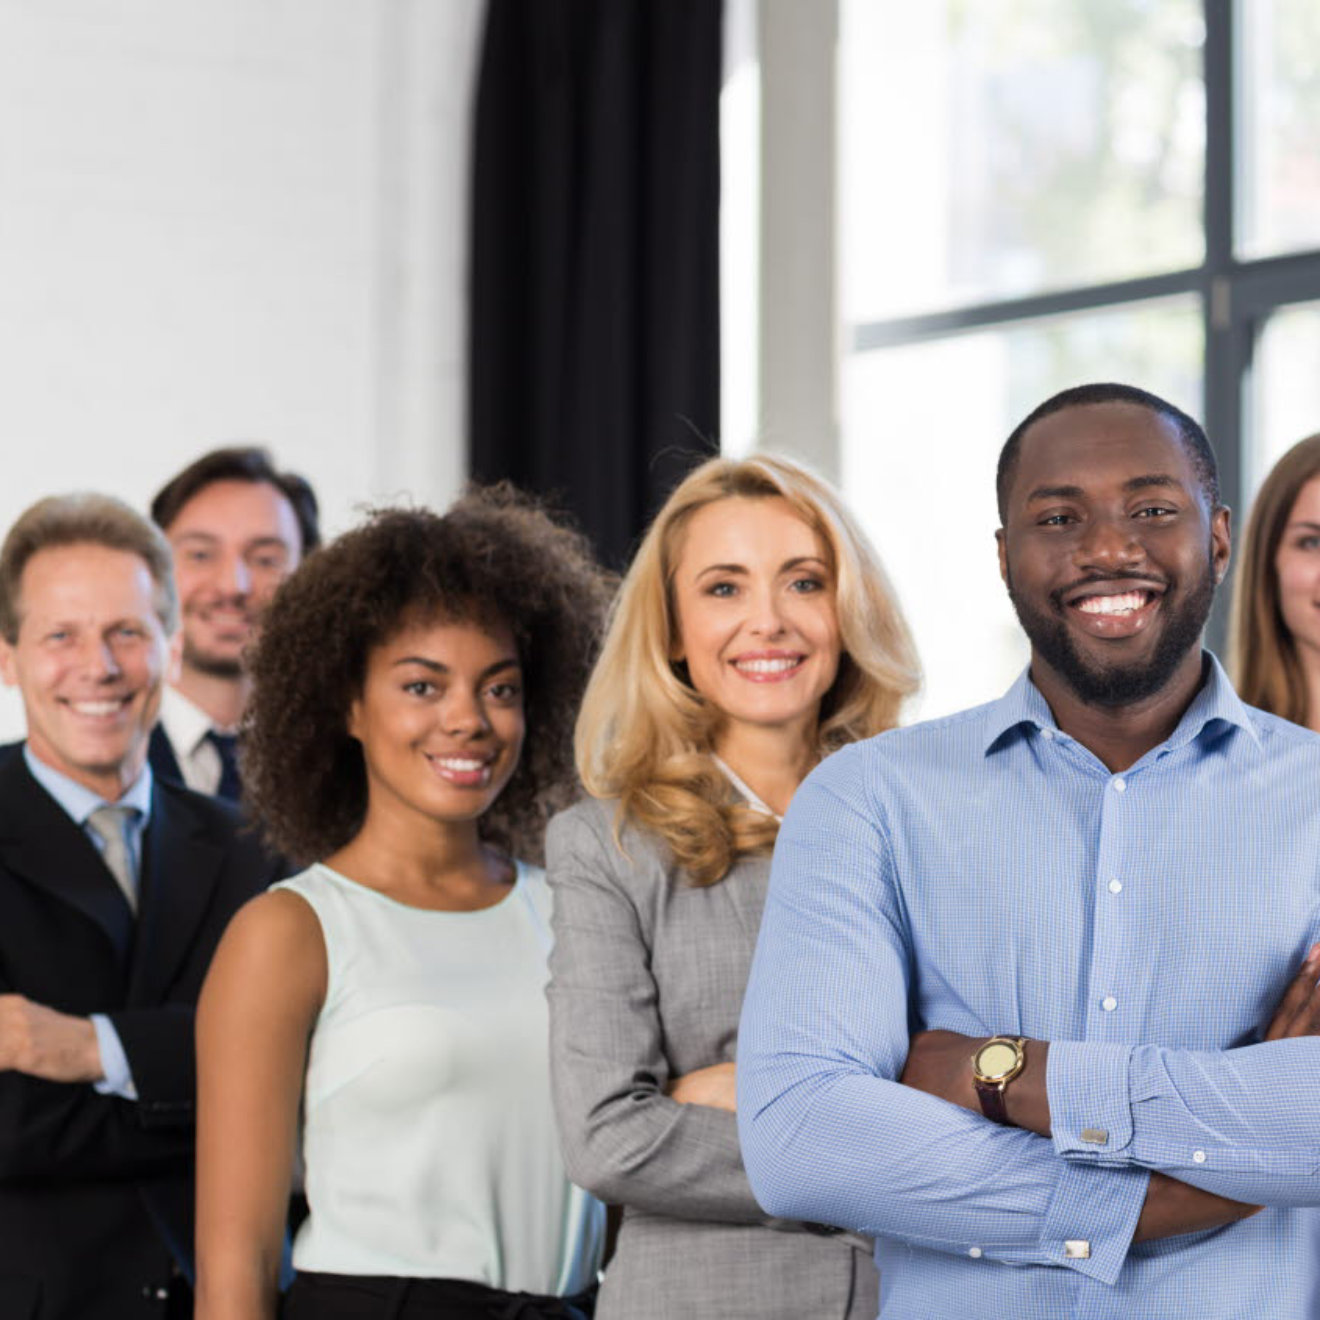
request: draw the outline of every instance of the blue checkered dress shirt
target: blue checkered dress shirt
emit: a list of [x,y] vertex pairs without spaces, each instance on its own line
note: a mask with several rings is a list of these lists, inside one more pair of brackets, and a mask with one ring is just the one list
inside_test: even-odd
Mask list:
[[[1002,700],[947,718],[888,733],[830,756],[799,789],[782,828],[740,1032],[738,1090],[741,1141],[753,1187],[768,1213],[876,1234],[883,1320],[1119,1318],[1295,1320],[1320,1316],[1320,1112],[1320,1037],[1259,1044],[1276,1002],[1320,930],[1320,737],[1241,704],[1214,658],[1206,657],[1206,681],[1172,736],[1119,776],[1062,731],[1025,673]],[[1005,1032],[1053,1041],[1047,1071],[1053,1139],[1006,1127],[898,1084],[911,1032],[928,1026],[979,1036]],[[1267,1209],[1218,1230],[1130,1245],[1152,1169]]]

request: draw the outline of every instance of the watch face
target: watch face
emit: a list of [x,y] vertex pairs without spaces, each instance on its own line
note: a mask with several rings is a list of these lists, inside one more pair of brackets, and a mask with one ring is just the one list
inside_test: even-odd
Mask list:
[[982,1076],[991,1080],[1001,1078],[1012,1072],[1018,1061],[1018,1050],[1011,1044],[1003,1042],[992,1042],[981,1049],[976,1058],[976,1069]]

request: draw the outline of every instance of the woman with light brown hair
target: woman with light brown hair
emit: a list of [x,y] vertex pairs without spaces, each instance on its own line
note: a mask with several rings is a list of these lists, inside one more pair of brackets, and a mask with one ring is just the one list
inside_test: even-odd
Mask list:
[[682,481],[654,520],[624,581],[576,726],[578,772],[592,797],[553,820],[547,840],[548,871],[555,900],[550,996],[552,1077],[566,1164],[574,1181],[624,1209],[616,1253],[604,1277],[597,1316],[609,1320],[717,1315],[726,1320],[873,1319],[879,1304],[869,1242],[829,1227],[770,1220],[756,1203],[742,1167],[734,1114],[737,1024],[780,818],[803,778],[830,750],[891,727],[919,678],[913,646],[882,567],[835,491],[805,469],[785,459],[761,456],[744,460],[712,459]]
[[1247,523],[1245,546],[1234,589],[1230,642],[1230,668],[1241,695],[1246,702],[1320,732],[1320,433],[1298,442],[1277,462],[1260,488]]

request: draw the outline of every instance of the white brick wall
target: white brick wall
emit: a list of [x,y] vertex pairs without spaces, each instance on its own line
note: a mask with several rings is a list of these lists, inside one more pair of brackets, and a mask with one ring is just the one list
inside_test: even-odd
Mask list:
[[331,533],[348,525],[359,502],[403,495],[442,504],[463,480],[464,267],[469,115],[483,0],[0,0],[0,528],[40,494],[72,488],[100,488],[142,505],[165,478],[202,450],[232,440],[259,439],[316,484]]

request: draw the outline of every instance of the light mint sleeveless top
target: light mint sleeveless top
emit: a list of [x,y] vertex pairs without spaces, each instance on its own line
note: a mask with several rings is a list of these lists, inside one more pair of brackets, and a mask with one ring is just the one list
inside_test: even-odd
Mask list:
[[514,1291],[564,1295],[585,1289],[595,1277],[604,1222],[603,1206],[568,1181],[559,1151],[549,1093],[547,983],[550,895],[542,870],[518,863],[516,884],[496,906],[469,913],[413,909],[319,864],[277,886],[298,893],[315,911],[326,943],[328,991],[312,1035],[304,1090],[302,1144],[310,1215],[297,1235],[293,1258],[296,1269],[331,1273],[463,1279]]

